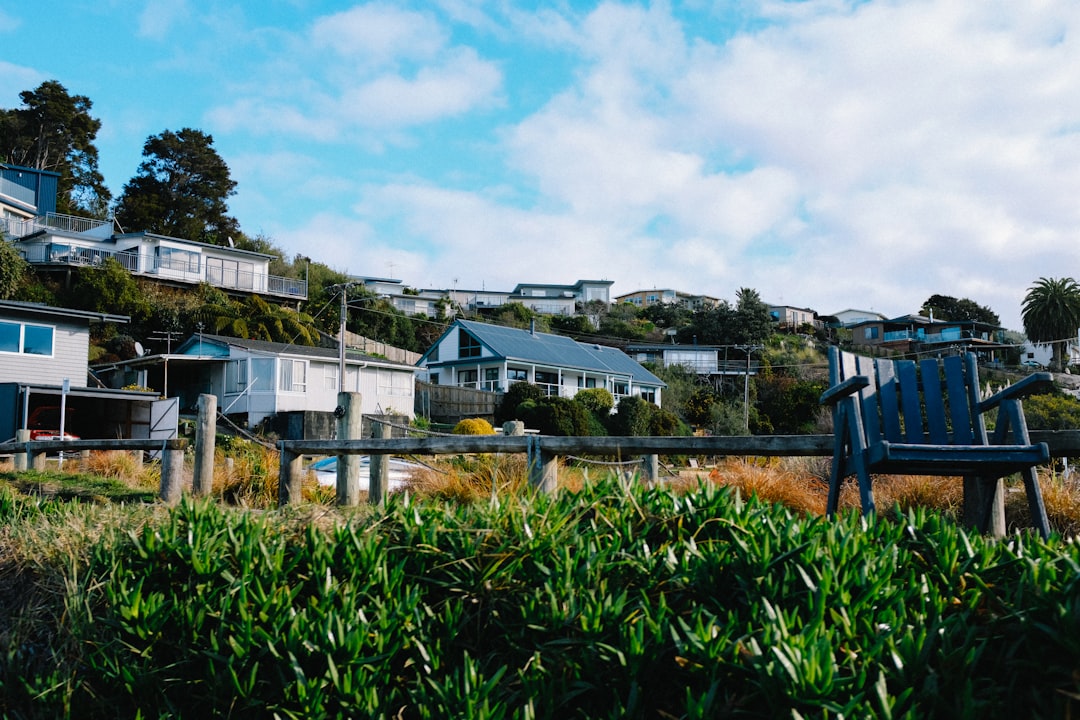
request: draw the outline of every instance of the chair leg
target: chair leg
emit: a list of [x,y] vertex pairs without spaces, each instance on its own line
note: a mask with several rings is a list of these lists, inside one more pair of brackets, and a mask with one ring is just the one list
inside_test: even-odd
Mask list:
[[860,495],[860,502],[863,516],[876,513],[876,507],[873,496],[872,489],[872,482],[869,470],[865,463],[858,463],[856,470],[858,480]]
[[1050,529],[1045,507],[1037,477],[1037,471],[1035,467],[1031,467],[1021,473],[1024,481],[1026,495],[1033,525],[1044,539],[1050,536]]
[[844,479],[842,472],[842,460],[837,453],[834,453],[831,470],[826,512],[827,517],[831,519],[835,517],[838,507],[838,502],[841,485]]

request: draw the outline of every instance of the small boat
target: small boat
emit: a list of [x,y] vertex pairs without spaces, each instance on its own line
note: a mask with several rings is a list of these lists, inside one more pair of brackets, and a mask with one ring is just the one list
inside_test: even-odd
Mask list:
[[[389,490],[395,490],[405,487],[415,472],[426,469],[426,466],[392,457],[389,457]],[[311,463],[308,467],[315,475],[320,485],[337,486],[337,456],[331,456]],[[359,456],[359,473],[360,491],[369,491],[371,460],[370,456]]]

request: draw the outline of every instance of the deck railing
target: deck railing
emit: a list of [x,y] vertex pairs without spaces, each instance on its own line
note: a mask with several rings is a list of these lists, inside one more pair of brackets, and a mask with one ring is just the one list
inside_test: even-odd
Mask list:
[[198,262],[178,265],[176,261],[140,255],[133,252],[106,250],[62,243],[50,243],[42,245],[32,245],[20,248],[23,257],[31,264],[43,264],[73,266],[99,266],[107,259],[114,259],[132,274],[158,276],[169,280],[196,284],[204,282],[224,289],[258,293],[300,300],[307,299],[307,280],[269,275],[246,271],[220,272],[206,272],[206,267]]

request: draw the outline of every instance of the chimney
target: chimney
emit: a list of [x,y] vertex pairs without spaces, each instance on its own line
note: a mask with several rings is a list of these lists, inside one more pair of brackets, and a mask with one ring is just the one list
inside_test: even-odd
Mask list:
[[529,330],[531,335],[535,337],[536,336],[535,325],[535,318],[531,318],[533,319],[530,319],[530,328]]

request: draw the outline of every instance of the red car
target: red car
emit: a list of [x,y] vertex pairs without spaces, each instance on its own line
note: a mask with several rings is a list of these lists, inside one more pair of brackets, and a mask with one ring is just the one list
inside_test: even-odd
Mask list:
[[[30,440],[61,440],[60,429],[60,408],[56,406],[41,406],[31,411],[27,424],[30,431]],[[69,440],[79,440],[79,436],[67,431],[67,427],[72,419],[72,411],[69,407],[66,412],[65,421],[65,431],[62,439]]]

